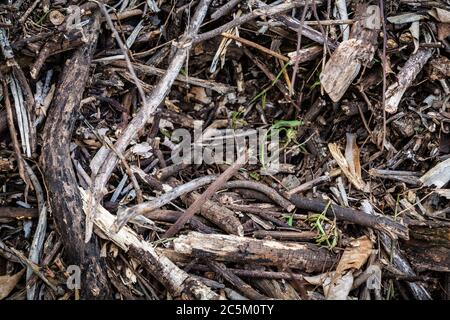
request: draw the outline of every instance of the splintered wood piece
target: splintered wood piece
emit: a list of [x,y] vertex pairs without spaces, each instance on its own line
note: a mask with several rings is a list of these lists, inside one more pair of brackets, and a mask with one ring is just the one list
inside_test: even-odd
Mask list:
[[330,269],[337,262],[337,257],[331,252],[324,248],[321,248],[313,244],[305,243],[289,243],[267,240],[259,240],[250,238],[227,235],[212,234],[208,235],[195,232],[191,232],[174,240],[174,249],[176,252],[201,258],[209,258],[221,261],[243,263],[256,263],[261,265],[285,267],[304,270],[308,272],[316,272]]
[[386,112],[391,113],[396,113],[402,97],[405,92],[411,85],[428,60],[431,58],[433,49],[429,48],[419,49],[415,54],[412,54],[398,74],[397,77],[397,81],[389,86],[385,93],[386,98],[385,107]]
[[352,28],[352,38],[341,43],[332,55],[330,59],[326,64],[320,76],[320,81],[330,98],[335,102],[340,100],[358,74],[362,65],[367,65],[373,58],[376,49],[377,39],[377,32],[378,24],[370,21],[379,19],[379,10],[377,6],[370,6],[360,15],[360,20],[355,23]]

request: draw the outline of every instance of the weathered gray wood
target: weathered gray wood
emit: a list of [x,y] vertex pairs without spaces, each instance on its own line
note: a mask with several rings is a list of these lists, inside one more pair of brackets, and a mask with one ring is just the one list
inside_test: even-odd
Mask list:
[[336,255],[324,248],[321,248],[313,244],[305,243],[293,243],[264,240],[258,240],[250,238],[228,235],[210,234],[208,235],[195,232],[191,232],[174,240],[174,249],[176,252],[201,258],[216,259],[214,260],[242,263],[256,263],[262,265],[274,266],[305,270],[308,272],[318,272],[330,269],[335,263],[337,258]]

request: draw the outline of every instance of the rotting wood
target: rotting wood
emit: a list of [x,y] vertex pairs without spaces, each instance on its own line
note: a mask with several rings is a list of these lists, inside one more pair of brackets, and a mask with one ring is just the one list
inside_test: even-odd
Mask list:
[[187,255],[205,259],[211,259],[222,261],[241,263],[257,263],[261,265],[271,266],[286,267],[303,270],[307,272],[318,272],[328,270],[336,263],[336,256],[328,250],[309,243],[302,244],[298,243],[286,243],[268,240],[259,240],[243,237],[228,235],[208,235],[195,232],[190,232],[186,235],[180,236],[173,241],[175,251]]

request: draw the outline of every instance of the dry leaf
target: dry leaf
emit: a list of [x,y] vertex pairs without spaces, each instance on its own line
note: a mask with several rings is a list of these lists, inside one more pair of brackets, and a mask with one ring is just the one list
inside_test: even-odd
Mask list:
[[351,271],[340,277],[336,280],[332,282],[331,278],[327,278],[323,285],[324,294],[327,300],[347,300],[349,294],[352,288],[354,279],[352,271]]
[[205,88],[199,87],[192,87],[190,94],[195,100],[200,102],[204,104],[208,104],[211,103],[211,98],[206,92]]
[[7,297],[15,287],[20,280],[22,276],[24,273],[25,269],[24,269],[13,275],[9,276],[9,275],[4,276],[0,276],[0,300],[1,300]]
[[347,142],[345,152],[345,157],[347,161],[349,168],[350,172],[360,179],[362,181],[361,169],[360,160],[360,151],[356,143],[356,136],[353,134],[347,133]]
[[349,165],[346,159],[342,153],[336,143],[329,143],[328,146],[331,153],[333,157],[337,162],[342,171],[353,185],[359,190],[366,192],[370,192],[369,191],[368,185],[365,184],[361,177],[359,177],[351,172]]
[[349,246],[345,250],[336,269],[336,277],[338,277],[348,270],[357,270],[361,268],[366,262],[369,256],[371,255],[373,246],[372,242],[367,236],[363,236],[351,242]]
[[314,276],[304,276],[304,280],[308,282],[309,284],[318,286],[318,284],[322,286],[325,297],[328,300],[346,300],[350,292],[353,285],[353,279],[354,281],[353,273],[350,271],[341,277],[337,277],[337,272],[329,272],[321,274]]

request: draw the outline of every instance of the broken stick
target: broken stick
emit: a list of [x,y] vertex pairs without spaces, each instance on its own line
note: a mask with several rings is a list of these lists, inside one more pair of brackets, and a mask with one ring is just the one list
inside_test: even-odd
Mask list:
[[100,253],[95,240],[84,244],[85,223],[81,211],[81,199],[77,187],[78,186],[70,155],[70,145],[74,124],[76,119],[75,114],[80,103],[89,74],[89,67],[96,47],[99,30],[99,15],[94,15],[92,22],[87,28],[86,33],[89,41],[75,52],[71,59],[66,62],[44,130],[44,143],[42,151],[42,161],[46,183],[48,187],[50,204],[57,227],[63,241],[66,254],[70,263],[79,266],[82,271],[82,289],[81,294],[82,298],[97,299],[109,298],[111,293],[105,271],[100,263]]
[[[388,233],[391,237],[395,239],[398,237],[408,240],[409,236],[408,227],[385,216],[375,215],[371,215],[361,211],[332,204],[325,213],[329,216],[336,217],[336,219],[341,220],[376,229]],[[324,212],[327,208],[327,204],[325,201],[316,199],[310,199],[293,194],[289,196],[289,199],[297,208],[315,212]]]
[[246,149],[241,156],[226,170],[208,187],[204,193],[195,200],[185,212],[177,221],[176,223],[169,228],[166,232],[163,237],[166,238],[171,237],[177,233],[202,207],[205,202],[211,198],[213,194],[219,190],[235,173],[247,163],[248,157],[248,152]]

